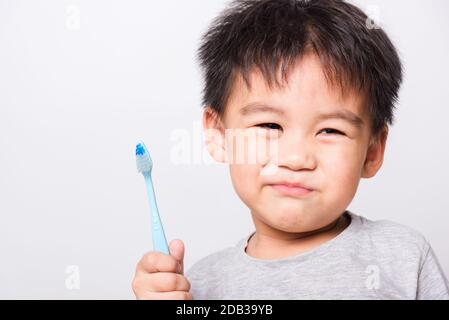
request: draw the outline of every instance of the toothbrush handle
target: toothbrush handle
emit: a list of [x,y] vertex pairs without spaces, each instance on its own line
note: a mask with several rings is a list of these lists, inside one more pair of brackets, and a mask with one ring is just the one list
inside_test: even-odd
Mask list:
[[150,173],[145,173],[144,175],[146,186],[149,203],[151,211],[152,239],[153,237],[153,250],[164,253],[169,255],[169,251],[161,220],[159,215],[152,181]]

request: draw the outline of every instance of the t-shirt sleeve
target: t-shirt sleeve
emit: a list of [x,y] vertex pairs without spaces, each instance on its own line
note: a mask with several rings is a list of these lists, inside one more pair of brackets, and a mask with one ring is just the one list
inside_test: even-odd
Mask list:
[[220,281],[221,277],[217,270],[221,270],[220,266],[220,262],[223,257],[226,257],[226,251],[222,250],[211,254],[199,260],[190,267],[185,274],[186,277],[190,283],[190,292],[194,300],[203,300],[210,299],[217,296],[217,293],[220,289]]
[[194,300],[203,299],[204,299],[204,295],[203,291],[204,285],[204,281],[199,272],[198,273],[198,269],[197,265],[193,265],[185,274],[185,275],[189,282],[191,286],[190,287],[190,293],[191,293]]
[[417,300],[449,300],[449,283],[437,258],[431,246],[429,246],[419,273],[418,281]]

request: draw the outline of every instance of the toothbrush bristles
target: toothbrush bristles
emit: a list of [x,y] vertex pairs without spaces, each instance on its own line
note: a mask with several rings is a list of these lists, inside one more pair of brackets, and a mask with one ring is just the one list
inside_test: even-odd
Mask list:
[[147,172],[151,172],[152,166],[152,160],[148,151],[142,141],[136,145],[136,164],[138,172],[143,173]]

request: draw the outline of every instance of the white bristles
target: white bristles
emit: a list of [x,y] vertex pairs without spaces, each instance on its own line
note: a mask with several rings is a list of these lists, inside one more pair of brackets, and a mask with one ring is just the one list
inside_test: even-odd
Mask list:
[[151,172],[153,163],[150,155],[143,143],[139,143],[136,147],[136,165],[138,172],[142,173]]
[[151,160],[150,159],[147,153],[143,154],[145,155],[137,155],[136,158],[136,162],[137,170],[141,173],[147,172],[151,172],[152,166]]

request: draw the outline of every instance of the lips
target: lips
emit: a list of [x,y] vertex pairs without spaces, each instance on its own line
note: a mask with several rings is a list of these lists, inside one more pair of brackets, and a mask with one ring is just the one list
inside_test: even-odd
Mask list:
[[297,196],[304,196],[309,194],[314,190],[310,188],[298,183],[280,182],[279,183],[269,184],[270,188],[271,187],[282,194],[286,195]]

